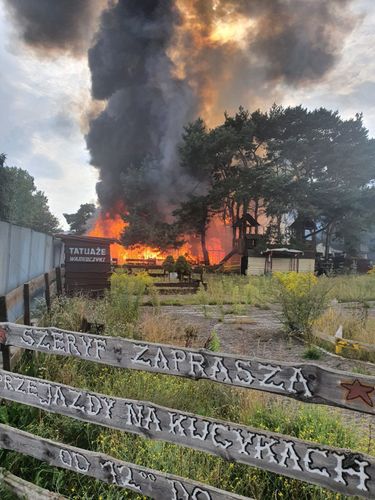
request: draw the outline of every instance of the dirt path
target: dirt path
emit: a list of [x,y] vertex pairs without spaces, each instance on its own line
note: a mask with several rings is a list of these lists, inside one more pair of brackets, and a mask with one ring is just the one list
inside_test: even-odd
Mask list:
[[[193,326],[197,332],[196,346],[203,346],[210,333],[215,330],[219,338],[221,351],[246,356],[255,356],[260,358],[297,363],[310,363],[303,356],[307,346],[295,338],[285,338],[277,307],[268,310],[264,310],[253,307],[248,307],[239,314],[226,314],[226,310],[217,306],[207,306],[204,311],[202,306],[162,306],[161,311],[182,327]],[[375,416],[368,415],[349,410],[331,407],[326,407],[333,416],[344,420],[347,425],[361,430],[365,439],[369,441],[369,452],[375,454],[375,440],[371,438],[375,428]],[[341,370],[361,373],[375,376],[375,365],[361,361],[345,359],[322,351],[321,359],[312,362],[321,366]],[[264,394],[266,405],[276,401],[290,409],[297,409],[304,404],[287,398],[271,394]],[[232,310],[228,305],[227,310]]]
[[[222,310],[217,306],[206,306],[205,310],[200,306],[162,306],[161,310],[176,321],[193,326],[197,329],[199,345],[203,345],[210,333],[215,330],[219,338],[221,346],[221,351],[226,352],[290,362],[308,362],[303,356],[307,346],[296,338],[287,338],[282,328],[278,307],[266,310],[253,307],[247,307],[239,314],[226,314],[226,310],[231,310],[230,305]],[[370,363],[342,358],[337,356],[322,352],[321,358],[313,363],[336,369],[360,372],[375,376],[375,365]]]

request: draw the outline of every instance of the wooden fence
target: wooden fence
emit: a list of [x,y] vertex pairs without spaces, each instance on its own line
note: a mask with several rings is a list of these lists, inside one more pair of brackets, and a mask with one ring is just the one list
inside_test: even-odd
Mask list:
[[[47,310],[50,310],[51,304],[51,299],[54,295],[61,296],[63,289],[63,283],[64,269],[57,267],[56,268],[33,279],[16,288],[5,295],[0,296],[0,322],[8,322],[8,312],[17,305],[22,304],[23,316],[23,322],[26,326],[31,324],[31,305],[33,297],[41,290],[45,299]],[[18,355],[11,357],[9,348],[6,344],[1,346],[3,354],[3,367],[9,370],[17,362]]]
[[[375,499],[375,458],[361,453],[302,440],[293,437],[167,408],[145,401],[125,399],[97,393],[0,369],[0,397],[5,399],[91,423],[140,435],[149,439],[160,440],[209,453],[233,462],[238,462],[317,485],[348,495]],[[113,366],[195,379],[206,379],[217,383],[275,393],[305,402],[330,405],[375,415],[375,378],[323,368],[313,364],[292,364],[130,340],[121,338],[66,331],[55,328],[40,328],[0,322],[0,341],[7,346],[16,346],[44,353],[74,357]],[[189,499],[238,499],[242,497],[185,479],[117,460],[112,457],[44,439],[5,425],[0,425],[0,447],[22,453],[59,467],[77,472],[154,498]]]

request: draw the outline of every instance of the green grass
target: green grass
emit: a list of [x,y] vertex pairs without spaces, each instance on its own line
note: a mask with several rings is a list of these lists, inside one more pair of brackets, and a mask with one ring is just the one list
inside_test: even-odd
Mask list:
[[319,360],[322,356],[322,352],[315,346],[310,346],[304,351],[303,356],[304,359],[315,360]]
[[[271,304],[277,302],[277,290],[275,282],[270,276],[248,276],[213,274],[207,274],[204,279],[207,283],[207,292],[202,287],[197,294],[188,295],[160,296],[160,304],[165,305],[196,305],[245,304],[257,307],[267,308]],[[347,275],[349,276],[324,277],[318,279],[326,280],[329,290],[329,297],[331,300],[335,299],[340,302],[363,301],[375,301],[375,275],[362,275],[356,276]],[[145,297],[147,303],[152,304],[149,298]]]

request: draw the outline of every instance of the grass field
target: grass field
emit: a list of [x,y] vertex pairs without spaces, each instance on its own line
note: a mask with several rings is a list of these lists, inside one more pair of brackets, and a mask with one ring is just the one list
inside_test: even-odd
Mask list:
[[[167,305],[192,305],[205,304],[209,305],[232,304],[249,304],[261,307],[267,307],[267,305],[276,301],[275,290],[275,280],[268,276],[246,276],[214,274],[206,274],[204,278],[207,284],[207,292],[202,288],[196,295],[178,296],[169,297],[165,296],[160,297],[160,303]],[[329,295],[330,299],[335,299],[340,302],[363,301],[375,301],[375,275],[362,275],[360,276],[348,275],[332,277],[327,278],[323,277],[319,280],[326,280],[330,290]],[[146,296],[145,300],[149,301]]]

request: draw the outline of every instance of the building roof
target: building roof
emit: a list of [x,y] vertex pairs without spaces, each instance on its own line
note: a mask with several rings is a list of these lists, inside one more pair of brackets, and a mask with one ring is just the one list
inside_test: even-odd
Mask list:
[[79,242],[91,242],[94,244],[106,244],[117,243],[121,244],[121,242],[117,239],[113,238],[95,237],[84,235],[69,234],[61,233],[60,233],[55,235],[56,238],[60,238],[64,241],[69,240],[71,240]]
[[246,213],[232,226],[235,227],[239,227],[243,225],[244,223],[248,223],[251,227],[259,227],[260,225],[255,218],[250,215],[251,214]]
[[314,221],[313,220],[309,218],[305,218],[298,216],[295,220],[289,227],[292,228],[296,228],[301,225],[306,229],[314,230],[316,229],[316,225]]
[[301,256],[304,252],[303,251],[295,249],[281,248],[276,248],[268,249],[268,248],[263,252],[261,253],[265,254],[276,253],[282,254],[282,253],[290,255],[300,254]]

